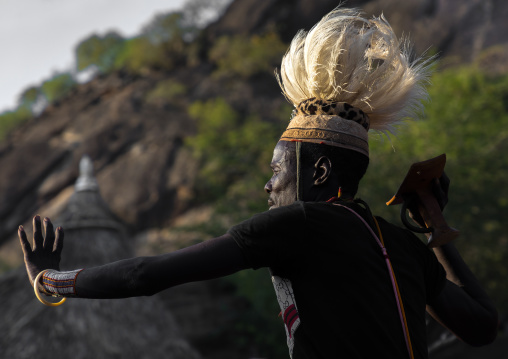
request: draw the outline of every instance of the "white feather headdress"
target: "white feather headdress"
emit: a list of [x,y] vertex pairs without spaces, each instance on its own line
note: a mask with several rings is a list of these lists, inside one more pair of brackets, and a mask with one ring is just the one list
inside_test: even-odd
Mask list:
[[282,61],[280,73],[277,79],[286,98],[296,107],[304,100],[314,98],[336,102],[345,102],[365,112],[370,120],[370,128],[384,132],[393,132],[393,124],[408,118],[414,118],[423,107],[422,100],[429,98],[425,86],[429,83],[430,69],[434,58],[411,60],[411,52],[407,41],[399,41],[383,15],[369,20],[361,17],[361,12],[356,9],[337,8],[327,15],[308,32],[302,30],[297,33]]

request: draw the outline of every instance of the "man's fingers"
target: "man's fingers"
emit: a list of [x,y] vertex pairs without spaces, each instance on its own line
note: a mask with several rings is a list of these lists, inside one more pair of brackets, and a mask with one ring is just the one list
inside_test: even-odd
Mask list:
[[447,176],[445,172],[443,172],[440,179],[440,183],[444,192],[447,194],[449,190],[450,182],[450,180],[448,176]]
[[44,226],[44,249],[51,252],[53,250],[55,239],[55,234],[53,228],[53,226],[49,218],[46,217],[43,222]]
[[29,253],[31,252],[31,248],[29,242],[28,242],[26,234],[23,228],[23,226],[19,226],[18,231],[18,237],[19,237],[22,249],[25,256]]
[[36,215],[33,219],[33,250],[35,251],[39,248],[43,248],[43,239],[41,225],[41,220],[39,215]]
[[56,252],[59,257],[61,253],[63,248],[64,236],[64,232],[62,227],[58,227],[55,232],[56,233],[56,237],[54,245],[54,252]]
[[436,198],[441,209],[442,211],[448,202],[448,190],[450,181],[449,180],[447,176],[443,173],[443,176],[439,179],[434,179],[433,183],[432,184],[432,189],[433,193]]

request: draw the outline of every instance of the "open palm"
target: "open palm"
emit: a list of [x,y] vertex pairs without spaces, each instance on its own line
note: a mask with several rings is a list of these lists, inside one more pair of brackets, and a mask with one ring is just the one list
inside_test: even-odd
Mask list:
[[33,250],[27,240],[27,236],[22,226],[19,227],[18,234],[24,255],[24,259],[29,279],[32,285],[36,277],[42,270],[49,269],[59,270],[60,259],[63,246],[64,233],[62,228],[58,227],[54,232],[53,226],[49,218],[44,218],[44,228],[42,229],[40,216],[36,215],[33,220]]

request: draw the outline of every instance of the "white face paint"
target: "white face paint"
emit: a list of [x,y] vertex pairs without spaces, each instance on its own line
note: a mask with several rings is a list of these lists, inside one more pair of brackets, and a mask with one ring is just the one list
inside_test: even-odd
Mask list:
[[273,171],[273,175],[264,188],[269,195],[268,204],[270,209],[276,208],[282,206],[289,205],[295,202],[297,198],[296,171],[296,163],[295,146],[293,142],[279,141],[274,150],[272,161],[270,165]]

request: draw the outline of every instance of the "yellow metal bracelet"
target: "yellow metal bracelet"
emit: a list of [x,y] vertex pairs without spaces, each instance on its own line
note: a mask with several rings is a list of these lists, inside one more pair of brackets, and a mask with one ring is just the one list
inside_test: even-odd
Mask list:
[[53,307],[59,306],[65,302],[67,298],[64,297],[60,302],[51,302],[47,301],[43,298],[42,297],[39,291],[38,285],[39,279],[48,271],[46,270],[42,270],[37,276],[34,281],[34,291],[37,298],[41,303],[48,306]]

